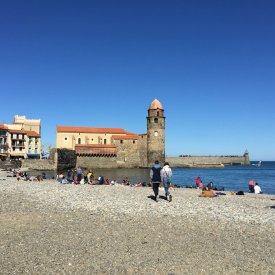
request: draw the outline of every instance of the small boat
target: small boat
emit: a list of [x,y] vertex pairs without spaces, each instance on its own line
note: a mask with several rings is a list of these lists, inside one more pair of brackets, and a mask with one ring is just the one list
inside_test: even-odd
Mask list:
[[256,164],[251,164],[254,166],[260,167],[262,162],[263,161],[260,161]]

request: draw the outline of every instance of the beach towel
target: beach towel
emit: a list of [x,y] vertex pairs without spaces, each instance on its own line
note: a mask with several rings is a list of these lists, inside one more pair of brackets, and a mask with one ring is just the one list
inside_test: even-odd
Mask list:
[[211,190],[206,190],[202,191],[202,193],[198,196],[201,197],[216,197],[217,195]]

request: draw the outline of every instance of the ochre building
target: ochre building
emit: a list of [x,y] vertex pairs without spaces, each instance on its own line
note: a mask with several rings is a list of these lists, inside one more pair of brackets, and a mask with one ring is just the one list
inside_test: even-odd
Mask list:
[[101,168],[111,168],[124,167],[128,168],[141,167],[149,167],[157,160],[164,164],[165,158],[165,121],[164,110],[161,103],[156,99],[150,104],[147,115],[147,132],[140,134],[131,133],[122,128],[100,128],[86,127],[56,126],[56,149],[68,149],[75,150],[77,157],[77,165],[82,167]]
[[40,119],[28,119],[24,116],[19,116],[15,115],[13,124],[0,124],[0,155],[1,159],[41,159],[41,137],[40,133],[41,129]]

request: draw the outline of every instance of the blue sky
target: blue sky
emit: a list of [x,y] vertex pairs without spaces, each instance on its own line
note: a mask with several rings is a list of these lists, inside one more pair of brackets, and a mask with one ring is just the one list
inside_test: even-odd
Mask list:
[[25,115],[29,118],[41,118],[43,143],[55,145],[55,126],[60,125],[68,126],[121,127],[136,134],[146,132],[146,121],[147,109],[154,98],[158,98],[164,106],[166,118],[166,151],[168,155],[190,154],[199,155],[241,154],[247,149],[252,160],[275,160],[275,114],[274,110],[275,94],[275,1],[251,0],[228,1],[183,0],[79,1],[62,0],[18,1],[0,1],[0,89],[1,95],[0,122],[5,123],[12,122],[14,115]]

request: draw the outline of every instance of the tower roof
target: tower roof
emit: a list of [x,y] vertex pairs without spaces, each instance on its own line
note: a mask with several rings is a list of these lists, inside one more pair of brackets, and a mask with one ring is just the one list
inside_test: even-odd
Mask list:
[[155,109],[159,109],[163,110],[163,109],[162,105],[158,99],[154,99],[149,107],[149,109],[152,109],[150,110]]

